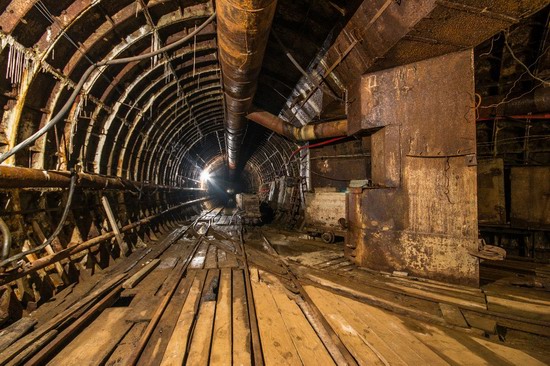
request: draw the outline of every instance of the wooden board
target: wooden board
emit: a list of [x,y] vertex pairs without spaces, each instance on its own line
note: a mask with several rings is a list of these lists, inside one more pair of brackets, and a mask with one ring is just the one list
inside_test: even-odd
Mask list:
[[125,289],[129,289],[133,288],[138,284],[152,271],[160,264],[160,259],[154,259],[149,263],[147,264],[139,271],[123,283],[122,287]]
[[338,306],[343,306],[343,304],[336,302],[329,292],[312,287],[306,285],[305,289],[315,304],[320,310],[331,326],[349,351],[357,361],[359,365],[384,365],[383,358],[377,356],[379,352],[375,350],[365,342],[365,338],[360,335],[361,328],[356,324],[350,324],[349,320],[344,317],[340,312]]
[[281,314],[287,329],[297,350],[301,360],[304,365],[310,365],[314,366],[321,365],[335,365],[333,360],[314,330],[309,323],[296,303],[288,298],[283,289],[273,286],[270,289],[278,310]]
[[129,357],[135,349],[144,331],[148,324],[143,322],[141,323],[135,323],[132,327],[124,337],[119,343],[114,351],[106,362],[104,366],[117,366],[126,364]]
[[188,341],[191,333],[192,326],[194,322],[194,318],[197,311],[200,296],[204,282],[206,271],[201,271],[203,274],[197,274],[190,289],[184,305],[180,313],[171,336],[170,338],[160,365],[165,366],[169,366],[182,365],[186,354]]
[[207,251],[208,249],[209,244],[207,242],[203,241],[200,245],[188,268],[191,269],[199,269],[203,268]]
[[232,271],[229,269],[221,269],[220,284],[218,293],[212,345],[210,360],[210,365],[231,365],[232,361],[232,317],[231,313],[232,303]]
[[37,323],[37,321],[30,317],[25,317],[7,327],[0,332],[0,350],[3,350],[31,331]]
[[139,359],[140,364],[149,365],[157,365],[161,362],[170,338],[166,335],[172,334],[181,310],[186,300],[187,295],[193,283],[195,276],[195,271],[189,271],[186,277],[182,279],[158,323]]
[[403,320],[391,313],[386,312],[372,306],[344,297],[333,295],[343,301],[348,308],[352,310],[354,314],[360,321],[369,326],[370,330],[374,333],[392,349],[405,363],[411,364],[447,365],[445,361],[427,347],[412,334],[407,327],[403,324]]
[[278,311],[274,300],[267,285],[261,282],[252,281],[252,285],[260,335],[261,345],[263,352],[266,366],[273,365],[302,365],[301,360],[285,325],[281,315]]
[[210,245],[207,252],[206,257],[204,264],[204,268],[207,269],[213,269],[217,268],[217,249],[214,245]]
[[129,308],[108,308],[101,313],[96,319],[54,357],[49,364],[59,366],[68,365],[98,365],[104,362],[108,358],[112,351],[132,326],[133,325],[124,320]]
[[457,332],[450,329],[446,329],[424,323],[423,324],[417,323],[417,326],[411,330],[415,335],[419,339],[435,352],[452,364],[467,365],[497,365],[508,366],[512,364],[498,354],[479,344],[470,337],[462,333]]
[[206,301],[201,304],[198,317],[193,335],[188,357],[187,362],[188,365],[198,365],[196,366],[208,365],[212,335],[212,330],[216,307],[216,301]]
[[233,352],[233,364],[245,366],[251,365],[251,341],[250,326],[246,301],[246,293],[244,281],[244,275],[242,270],[233,270],[233,296],[232,303],[233,307],[232,316],[232,322],[233,342],[232,346]]
[[218,267],[221,268],[228,268],[229,266],[227,260],[227,254],[224,250],[218,249],[217,253],[217,257]]
[[457,326],[467,328],[469,327],[463,315],[458,307],[453,305],[445,304],[440,303],[439,306],[445,320],[448,324]]

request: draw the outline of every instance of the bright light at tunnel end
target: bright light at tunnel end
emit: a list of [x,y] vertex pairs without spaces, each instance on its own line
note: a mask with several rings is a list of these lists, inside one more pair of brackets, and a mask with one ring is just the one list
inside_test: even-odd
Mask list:
[[210,172],[207,170],[203,170],[200,175],[200,178],[201,182],[205,182],[209,180],[210,178]]

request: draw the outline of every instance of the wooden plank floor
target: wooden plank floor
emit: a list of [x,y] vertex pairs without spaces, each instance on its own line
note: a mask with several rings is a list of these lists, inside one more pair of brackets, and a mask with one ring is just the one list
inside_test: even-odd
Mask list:
[[[190,259],[194,241],[192,237],[184,237],[169,247],[159,258],[159,264],[131,288],[124,290],[116,303],[105,309],[62,349],[48,361],[50,365],[127,365],[139,344],[147,326],[170,289],[170,277],[182,262],[190,258],[189,265],[140,355],[137,365],[253,365],[252,329],[246,293],[243,263],[237,242],[206,237]],[[308,283],[304,289],[338,338],[359,365],[543,365],[546,364],[521,351],[469,334],[403,317]],[[251,265],[251,286],[263,361],[267,365],[333,365],[338,364],[326,337],[317,332],[309,314],[305,314],[297,300],[297,293],[288,290],[288,284],[273,274],[282,273],[277,267],[272,273]],[[346,263],[339,258],[333,258],[327,267]],[[218,220],[226,229],[229,217],[225,216]],[[259,253],[253,258],[263,258]]]

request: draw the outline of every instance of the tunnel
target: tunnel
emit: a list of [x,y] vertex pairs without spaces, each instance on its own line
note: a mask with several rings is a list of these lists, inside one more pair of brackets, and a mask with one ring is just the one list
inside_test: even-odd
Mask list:
[[0,0],[0,365],[319,365],[494,365],[542,365],[550,363],[550,45],[550,2],[543,0]]

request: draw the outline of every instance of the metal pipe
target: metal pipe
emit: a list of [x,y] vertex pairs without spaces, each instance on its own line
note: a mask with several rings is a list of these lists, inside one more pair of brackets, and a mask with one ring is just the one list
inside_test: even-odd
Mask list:
[[[0,165],[0,189],[15,188],[66,188],[70,187],[71,179],[71,173],[67,171],[48,171],[28,168]],[[177,187],[144,183],[127,180],[119,177],[112,177],[86,173],[76,173],[77,177],[76,187],[99,189],[134,190],[134,191],[151,190],[198,191],[204,191],[204,189],[196,188]]]
[[301,127],[297,127],[266,111],[255,109],[245,117],[250,120],[263,126],[279,134],[295,141],[309,141],[326,138],[340,137],[347,136],[348,126],[347,120],[340,120],[315,124],[309,124]]
[[531,114],[515,115],[504,115],[500,116],[486,117],[478,118],[477,121],[483,121],[494,120],[498,118],[505,118],[519,120],[550,120],[550,113],[545,113],[543,114],[535,114],[529,115]]
[[249,0],[245,1],[235,0],[218,0],[216,4],[216,11],[218,15],[217,36],[225,99],[225,106],[226,110],[225,123],[227,142],[227,155],[230,178],[234,179],[235,171],[237,167],[240,149],[244,136],[246,121],[245,116],[250,108],[256,91],[258,76],[260,72],[273,18],[278,0]]
[[12,238],[10,230],[8,226],[5,221],[1,218],[0,219],[0,230],[3,236],[3,242],[1,258],[4,260],[9,257],[10,250],[11,248]]
[[550,88],[538,88],[532,93],[518,99],[501,102],[507,98],[501,96],[484,98],[482,104],[479,108],[479,119],[489,118],[495,116],[502,116],[525,115],[530,113],[535,114],[541,114],[550,112]]

